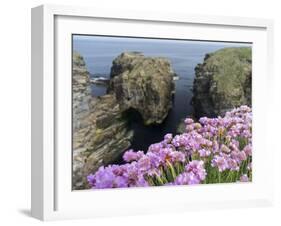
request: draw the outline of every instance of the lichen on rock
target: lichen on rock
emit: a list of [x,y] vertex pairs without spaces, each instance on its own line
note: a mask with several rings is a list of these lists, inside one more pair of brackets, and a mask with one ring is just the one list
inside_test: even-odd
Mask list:
[[196,66],[195,71],[195,77],[193,87],[193,96],[192,103],[196,117],[198,118],[202,116],[212,117],[220,115],[224,115],[225,112],[236,107],[243,105],[251,106],[251,92],[252,70],[251,47],[238,47],[236,48],[225,48],[206,55],[203,63]]

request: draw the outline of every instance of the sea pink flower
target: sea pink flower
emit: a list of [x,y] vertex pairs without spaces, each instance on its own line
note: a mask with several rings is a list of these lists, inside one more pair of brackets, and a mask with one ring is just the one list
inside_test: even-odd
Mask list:
[[240,182],[249,182],[249,179],[247,175],[245,174],[243,174],[240,178]]
[[205,178],[207,173],[204,167],[204,162],[202,161],[193,160],[193,161],[186,165],[185,170],[185,172],[184,172],[177,177],[174,184],[177,185],[189,185],[198,184],[202,182]]
[[243,150],[247,156],[252,156],[252,149],[251,145],[246,145]]
[[210,156],[211,152],[210,150],[206,149],[202,149],[198,150],[198,152],[201,158],[202,157],[206,157]]
[[186,172],[190,173],[192,172],[200,181],[204,180],[207,174],[205,169],[204,166],[204,162],[202,160],[198,161],[199,160],[194,160],[192,161],[188,164],[187,164],[185,168]]
[[189,118],[186,118],[184,121],[184,123],[188,125],[193,123],[194,122],[193,119]]
[[173,137],[174,136],[170,133],[169,133],[165,135],[164,138],[165,143],[170,143],[172,141]]
[[211,164],[213,167],[217,167],[220,173],[221,172],[225,170],[228,169],[229,165],[228,166],[228,162],[226,158],[218,155],[216,155],[213,159]]
[[129,150],[125,152],[123,156],[124,161],[129,162],[135,161],[140,159],[144,154],[143,151],[134,152],[133,150]]

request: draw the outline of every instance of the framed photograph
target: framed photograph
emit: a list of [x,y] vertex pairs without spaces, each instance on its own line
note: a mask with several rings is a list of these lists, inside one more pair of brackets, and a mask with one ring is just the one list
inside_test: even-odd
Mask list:
[[146,12],[126,12],[63,6],[45,5],[32,9],[32,216],[44,220],[184,211],[197,209],[245,207],[270,205],[273,200],[273,178],[268,176],[272,169],[273,150],[269,148],[267,125],[270,120],[267,110],[271,108],[270,96],[273,79],[272,70],[272,40],[273,24],[270,20],[247,18],[204,16]]

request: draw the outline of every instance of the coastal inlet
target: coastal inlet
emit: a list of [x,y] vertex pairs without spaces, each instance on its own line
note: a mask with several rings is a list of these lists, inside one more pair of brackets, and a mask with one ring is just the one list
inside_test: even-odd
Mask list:
[[[94,172],[102,165],[107,165],[114,162],[122,163],[121,157],[125,150],[130,149],[146,151],[151,144],[161,141],[166,133],[176,134],[181,133],[182,120],[189,116],[193,117],[200,114],[205,106],[209,109],[216,106],[211,105],[206,106],[201,101],[203,96],[209,93],[210,101],[215,97],[218,104],[220,100],[218,97],[226,95],[221,90],[215,96],[216,90],[208,88],[205,84],[209,84],[216,80],[215,84],[219,84],[216,74],[222,71],[221,65],[209,66],[205,68],[197,64],[207,65],[213,62],[207,62],[206,54],[222,49],[235,46],[237,53],[230,53],[239,58],[239,48],[232,43],[223,43],[181,42],[161,40],[148,42],[138,39],[127,42],[123,40],[105,40],[100,37],[94,40],[78,38],[74,40],[73,45],[74,52],[73,57],[73,189],[83,189],[88,188],[86,176]],[[239,102],[237,96],[231,101],[231,96],[221,111],[222,112],[248,100],[244,93]],[[252,62],[246,60],[243,68]],[[202,75],[206,75],[207,80],[201,79]],[[237,86],[235,78],[232,86]],[[248,68],[246,73],[251,74]],[[193,70],[197,67],[201,70]]]

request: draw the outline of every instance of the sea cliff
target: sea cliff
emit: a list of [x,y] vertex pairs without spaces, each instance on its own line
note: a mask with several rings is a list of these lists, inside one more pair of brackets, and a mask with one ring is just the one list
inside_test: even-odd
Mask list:
[[242,105],[246,105],[251,106],[251,91],[252,71],[251,48],[245,47],[238,48],[225,48],[206,55],[203,63],[196,66],[195,71],[195,77],[193,87],[193,96],[192,103],[195,115],[198,118],[203,116],[212,117],[220,115],[224,115],[225,112]]

